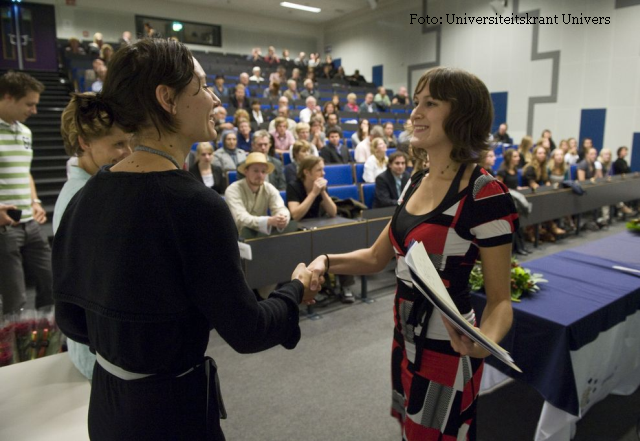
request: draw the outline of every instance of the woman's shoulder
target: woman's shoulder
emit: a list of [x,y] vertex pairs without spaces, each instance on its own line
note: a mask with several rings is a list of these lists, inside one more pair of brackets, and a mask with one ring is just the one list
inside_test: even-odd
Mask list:
[[492,198],[498,196],[504,195],[509,193],[509,191],[505,184],[499,181],[480,166],[476,166],[476,170],[474,170],[469,186],[474,201],[478,201],[483,199]]

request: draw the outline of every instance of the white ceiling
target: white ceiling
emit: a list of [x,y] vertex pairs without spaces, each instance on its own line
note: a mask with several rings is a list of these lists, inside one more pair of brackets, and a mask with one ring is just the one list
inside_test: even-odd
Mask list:
[[266,17],[282,18],[319,25],[348,14],[361,10],[369,10],[372,3],[385,4],[395,0],[288,0],[288,2],[322,8],[321,13],[313,13],[290,9],[280,6],[281,0],[167,0],[173,3],[188,5],[209,6],[221,9],[239,12],[245,12]]

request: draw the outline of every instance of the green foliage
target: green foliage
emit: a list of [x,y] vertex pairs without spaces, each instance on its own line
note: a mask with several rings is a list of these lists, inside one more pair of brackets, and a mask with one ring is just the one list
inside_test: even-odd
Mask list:
[[636,218],[631,220],[626,223],[626,228],[631,231],[638,232],[640,232],[640,218]]
[[[511,299],[515,302],[520,302],[521,297],[529,295],[540,290],[539,283],[544,283],[548,282],[540,273],[531,273],[531,271],[520,266],[516,259],[512,257],[511,266]],[[476,262],[470,276],[469,282],[471,290],[476,291],[481,291],[484,287],[484,279],[480,263]]]

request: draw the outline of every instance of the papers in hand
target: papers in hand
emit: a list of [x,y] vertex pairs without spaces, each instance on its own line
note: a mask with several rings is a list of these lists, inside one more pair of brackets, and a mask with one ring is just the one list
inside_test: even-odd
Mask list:
[[487,350],[498,359],[516,371],[522,372],[514,363],[509,353],[468,322],[459,312],[455,304],[451,298],[439,275],[421,242],[414,242],[405,257],[405,261],[409,267],[414,285],[444,316],[456,328],[478,344]]
[[611,268],[628,273],[635,275],[639,277],[640,277],[640,271],[635,269],[616,265]]

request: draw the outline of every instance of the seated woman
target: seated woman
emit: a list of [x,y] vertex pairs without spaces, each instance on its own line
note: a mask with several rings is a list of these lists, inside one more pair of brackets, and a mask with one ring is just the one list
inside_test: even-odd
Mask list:
[[532,137],[528,136],[524,136],[521,141],[520,145],[518,147],[518,151],[520,155],[520,161],[518,165],[518,169],[523,169],[526,164],[530,162],[531,156],[531,152],[533,145],[533,141]]
[[[533,149],[531,160],[525,167],[523,173],[524,180],[533,191],[542,186],[550,185],[550,180],[547,165],[547,149],[542,145],[538,145]],[[556,242],[556,236],[567,234],[565,230],[559,228],[555,222],[548,222],[544,224],[546,228],[541,229],[540,237],[543,241]],[[528,237],[531,238],[531,232]]]
[[492,176],[495,176],[495,173],[493,169],[496,159],[495,152],[492,150],[488,150],[483,154],[482,159],[479,165]]
[[336,112],[340,112],[342,109],[342,105],[340,101],[340,96],[335,93],[334,93],[331,101],[334,105],[335,110]]
[[386,155],[387,147],[383,139],[384,138],[377,138],[372,141],[371,145],[372,155],[366,160],[364,165],[363,180],[368,183],[374,183],[378,175],[386,171],[387,167],[388,159]]
[[579,160],[578,146],[575,138],[570,138],[568,141],[568,150],[565,154],[565,162],[569,165],[577,164]]
[[277,117],[274,121],[275,130],[269,133],[273,138],[275,153],[280,154],[287,152],[289,152],[289,150],[294,143],[295,139],[292,133],[287,129],[288,125],[287,119],[283,117]]
[[324,124],[322,116],[315,116],[311,118],[310,124],[310,128],[309,141],[313,147],[315,147],[318,152],[325,146],[326,140],[326,135],[324,132]]
[[312,155],[312,151],[311,146],[308,141],[302,140],[298,140],[293,144],[291,156],[292,162],[285,166],[284,171],[285,179],[288,184],[296,180],[299,166],[300,162],[307,157]]
[[268,88],[265,88],[263,92],[263,97],[266,98],[278,99],[281,95],[280,87],[280,83],[278,83],[273,81],[269,84]]
[[357,95],[354,93],[349,93],[347,96],[347,103],[345,109],[346,111],[355,112],[359,112],[359,107],[357,104]]
[[331,101],[326,101],[323,107],[322,113],[325,120],[326,121],[328,120],[328,116],[331,114],[337,114],[335,104]]
[[[296,124],[295,131],[295,136],[296,140],[307,141],[310,145],[312,155],[318,156],[318,150],[316,146],[310,143],[310,126],[308,123],[300,122]],[[290,150],[291,159],[293,157],[293,145]]]
[[196,153],[197,160],[189,170],[197,179],[204,183],[205,186],[212,189],[221,195],[223,195],[227,186],[227,182],[222,169],[218,166],[213,164],[214,150],[210,142],[201,142],[197,144]]
[[[300,162],[298,169],[297,179],[287,184],[286,198],[288,207],[293,220],[299,221],[303,219],[318,218],[324,216],[335,217],[337,213],[336,205],[328,194],[327,189],[328,182],[325,178],[323,158],[313,156],[309,156]],[[338,276],[342,290],[340,299],[344,303],[354,303],[355,297],[350,288],[355,282],[353,276]]]
[[238,142],[237,147],[243,150],[248,153],[251,152],[251,145],[252,133],[251,126],[249,120],[245,120],[243,119],[238,122],[237,138]]
[[233,131],[223,131],[221,139],[223,146],[214,152],[213,164],[222,169],[225,174],[228,171],[232,171],[237,169],[238,165],[246,160],[247,153],[243,150],[237,148],[237,134]]
[[[559,147],[551,152],[551,158],[548,164],[548,173],[550,182],[555,188],[559,188],[562,183],[563,182],[570,179],[570,172],[569,167],[564,160],[564,154],[562,148]],[[570,231],[575,231],[575,225],[571,216],[567,216],[562,219],[563,229],[566,229]]]
[[368,137],[370,126],[368,119],[361,119],[359,123],[358,130],[352,134],[351,138],[353,149],[362,141]]
[[388,148],[397,148],[398,140],[394,133],[394,123],[388,122],[383,125],[384,134],[383,138]]
[[504,183],[509,189],[518,190],[523,188],[519,186],[519,180],[517,170],[521,157],[519,151],[514,149],[507,149],[504,154],[503,161],[496,174],[496,177],[499,181]]
[[[66,152],[69,156],[78,158],[76,164],[69,168],[69,178],[62,188],[55,205],[53,219],[53,233],[57,231],[66,208],[73,197],[102,166],[115,164],[131,154],[131,134],[124,133],[120,128],[115,125],[104,108],[95,100],[95,94],[90,92],[74,95],[62,114],[60,129]],[[69,338],[67,342],[69,356],[73,363],[84,376],[91,380],[96,358],[90,351],[88,346],[77,342]]]

